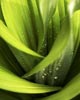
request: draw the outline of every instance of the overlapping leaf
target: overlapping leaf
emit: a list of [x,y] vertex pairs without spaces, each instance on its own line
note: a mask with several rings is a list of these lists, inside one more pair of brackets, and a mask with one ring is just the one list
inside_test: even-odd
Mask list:
[[[21,41],[14,37],[11,33],[3,23],[2,21],[0,21],[0,35],[6,42],[9,43],[10,45],[18,49],[18,50],[23,51],[24,53],[30,54],[34,56],[41,57],[41,56],[27,47]],[[13,49],[16,55],[18,55],[19,53],[17,54],[17,52],[15,52],[15,50]],[[25,58],[25,56],[23,56],[23,58]],[[20,58],[20,55],[18,56]],[[27,66],[26,64],[25,66]],[[27,60],[25,59],[25,60]],[[22,57],[22,56],[21,56]],[[28,58],[27,58],[28,59]],[[21,59],[22,60],[22,59]],[[23,61],[24,62],[24,61]]]
[[[65,46],[67,47],[62,50],[64,51],[59,53],[61,53],[61,56],[54,62],[50,64],[48,65],[50,66],[45,66],[47,67],[36,74],[36,82],[45,84],[54,85],[62,85],[65,78],[70,68],[73,58],[74,52],[73,54],[74,48],[73,33],[71,33],[69,37],[69,40],[67,45]],[[54,43],[54,41],[55,41],[58,34],[61,34],[59,33],[61,28],[62,23],[65,18],[65,16],[68,16],[69,12],[67,12],[67,5],[66,1],[62,0],[58,2],[58,7],[57,5],[56,10],[53,16],[50,21],[49,26],[48,24],[48,28],[47,31],[48,29],[47,38],[48,38],[47,41],[48,44],[47,49],[48,49],[47,51],[49,52],[51,48]],[[59,9],[60,8],[62,9]]]
[[[8,0],[4,1],[6,0],[2,0],[1,3],[2,10],[4,18],[8,28],[10,31],[12,36],[18,38],[16,39],[21,41],[19,42],[22,42],[26,47],[30,47],[31,49],[35,50],[37,49],[36,45],[36,41],[37,37],[36,36],[37,32],[34,27],[35,25],[34,26],[35,21],[33,24],[34,18],[36,21],[35,16],[38,19],[39,19],[39,23],[40,22],[42,21],[38,18],[37,17],[37,16],[36,14],[33,18],[31,11],[31,8],[29,8],[33,6],[32,5],[31,3],[33,3],[35,6],[34,7],[37,12],[38,12],[37,9],[39,8],[35,7],[38,5],[36,4],[35,4],[35,0],[32,2],[30,0],[18,1],[20,0],[15,1],[17,0],[10,0],[10,1]],[[27,71],[31,69],[31,68],[34,64],[33,65],[34,61],[34,57],[33,59],[32,56],[26,55],[22,52],[13,48],[10,45],[10,48],[14,55],[17,59],[25,71]],[[40,30],[40,34],[43,34],[42,30],[41,32],[41,27],[39,30]],[[39,26],[42,27],[42,25]],[[30,3],[31,5],[29,5]],[[30,61],[32,62],[29,62]]]
[[[55,41],[55,42],[50,52],[46,58],[42,61],[28,73],[26,74],[29,76],[35,73],[40,71],[41,70],[46,67],[57,59],[62,53],[61,52],[63,51],[67,44],[69,39],[70,33],[70,25],[68,17],[67,16],[63,22],[62,28],[60,33]],[[26,75],[23,76],[26,77]],[[66,29],[66,33],[65,31]]]
[[[51,87],[43,85],[35,84],[37,83],[32,83],[26,80],[20,78],[8,70],[8,69],[2,67],[4,66],[0,66],[0,89],[3,89],[15,92],[22,93],[33,93],[31,94],[38,93],[43,93],[48,92],[55,91],[61,88],[58,87]],[[6,78],[4,77],[7,76]]]
[[[0,41],[0,89],[2,89],[20,93],[28,93],[32,94],[37,93],[44,93],[53,91],[57,91],[61,87],[50,87],[45,85],[41,85],[34,83],[32,83],[17,76],[8,70],[9,69],[15,73],[18,72],[19,67],[23,66],[22,67],[25,71],[29,71],[35,64],[40,57],[43,57],[36,52],[33,51],[38,51],[40,54],[40,50],[41,48],[44,54],[42,55],[46,55],[42,47],[43,46],[47,43],[48,48],[47,46],[46,50],[47,50],[49,54],[37,65],[28,73],[24,75],[25,78],[38,72],[42,70],[48,66],[49,65],[53,63],[59,58],[60,58],[63,52],[65,52],[65,59],[64,58],[63,63],[65,63],[65,61],[64,60],[70,61],[69,62],[69,64],[71,64],[73,56],[73,54],[69,57],[69,55],[72,51],[74,53],[74,57],[75,57],[80,40],[80,20],[79,22],[80,16],[80,1],[78,0],[58,0],[58,7],[55,7],[57,2],[57,0],[0,0],[1,5],[2,9],[2,12],[0,13],[2,17],[0,17],[3,21],[3,15],[6,23],[6,26],[1,20],[0,23],[0,38],[2,38]],[[62,99],[66,100],[71,99],[77,95],[80,94],[80,81],[79,66],[75,68],[74,67],[70,67],[72,68],[69,73],[71,76],[68,81],[72,79],[71,78],[75,76],[75,73],[78,74],[75,78],[71,81],[59,92],[48,97],[39,99],[40,100],[53,100],[51,99],[58,100],[62,100]],[[72,12],[67,12],[67,4],[68,4],[71,3],[71,7],[75,7],[73,8],[69,8],[71,9],[70,11]],[[62,67],[63,72],[57,74],[62,75],[68,71],[66,65],[64,70]],[[22,66],[20,66],[13,61],[11,61],[15,59],[16,56],[17,60],[21,65]],[[9,96],[5,94],[4,95],[9,99],[17,99],[9,95]],[[52,41],[51,39],[49,42],[50,32],[52,37],[51,36]],[[24,99],[28,97],[21,97],[21,99],[26,100]],[[46,35],[48,38],[47,42],[43,43],[46,41]],[[21,75],[22,75],[21,72],[16,74]],[[55,8],[57,8],[57,9],[54,15]],[[3,40],[7,42],[8,43],[2,42]],[[57,36],[55,39],[53,35]],[[10,52],[8,56],[7,51]],[[69,59],[66,58],[68,55]],[[75,4],[70,2],[75,2]],[[63,79],[66,76],[64,75]],[[36,56],[35,58],[32,56]],[[61,80],[63,80],[61,76]],[[5,99],[5,97],[1,99]],[[73,66],[77,66],[77,63],[76,65]],[[70,14],[70,16],[67,15]],[[72,13],[75,12],[74,14]],[[53,19],[52,17],[53,14]],[[54,28],[57,27],[56,29]],[[75,70],[76,72],[73,71]]]
[[13,36],[12,35],[2,21],[0,21],[0,37],[1,37],[8,43],[14,47],[24,52],[34,56],[41,57],[41,56],[28,48],[21,42],[19,41],[21,40],[19,40]]

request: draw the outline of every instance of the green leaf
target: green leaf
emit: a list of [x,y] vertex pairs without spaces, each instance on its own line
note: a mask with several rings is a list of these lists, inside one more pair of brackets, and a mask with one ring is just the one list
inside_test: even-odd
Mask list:
[[[79,21],[80,15],[80,10],[78,10],[74,12],[72,18],[71,22],[72,26],[72,31],[74,35],[74,40],[76,47],[78,47],[80,39],[80,19]],[[76,44],[77,42],[77,46]]]
[[[47,44],[47,34],[48,26],[49,22],[55,11],[57,3],[57,0],[50,0],[52,1],[46,0],[37,0],[39,6],[40,12],[42,18],[43,26],[43,33],[42,32],[39,32],[39,37],[41,37],[41,33],[44,35],[42,36],[44,37],[39,40],[41,41],[39,47],[38,48],[38,52],[43,55],[46,55],[47,51],[47,47],[44,45]],[[42,30],[42,29],[41,28],[41,30]],[[45,47],[44,48],[44,46],[45,46]]]
[[[11,70],[13,72],[18,75],[23,75],[23,71],[20,66],[16,59],[10,50],[7,44],[0,38],[0,65],[2,65],[6,67],[6,68]],[[17,67],[16,68],[16,66],[17,66]]]
[[[35,35],[36,40],[37,44],[36,42],[37,46],[37,52],[39,50],[42,45],[43,40],[44,36],[44,29],[42,17],[40,11],[39,7],[39,3],[38,0],[27,0],[28,2],[29,10],[31,15],[31,19],[33,31]],[[27,18],[27,17],[26,16],[26,18]]]
[[71,80],[73,78],[79,73],[80,73],[80,65],[79,67],[80,63],[80,44],[79,46],[74,59],[73,58],[73,62],[67,76],[65,79],[64,85],[65,84]]
[[52,87],[44,85],[41,85],[27,81],[27,80],[22,79],[14,74],[13,73],[2,66],[0,66],[0,89],[3,89],[8,90],[13,92],[24,93],[28,93],[35,94],[36,92],[36,94],[49,92],[54,91],[56,91],[60,89],[60,87]]
[[53,100],[51,99],[56,100],[70,100],[79,94],[80,94],[80,73],[74,77],[64,88],[63,86],[63,89],[57,93],[47,97],[39,99],[35,99],[38,100]]
[[58,7],[60,19],[61,23],[62,21],[65,17],[66,16],[68,15],[67,10],[67,5],[66,0],[58,0]]
[[47,43],[48,52],[49,52],[57,36],[60,31],[60,19],[58,7],[57,5],[56,8],[55,12],[50,20],[47,30],[47,42],[48,44]]
[[34,56],[41,57],[42,57],[42,56],[33,51],[23,44],[20,40],[13,36],[11,32],[9,30],[4,24],[1,20],[0,23],[0,37],[2,38],[8,43],[12,46],[18,49],[18,50],[23,51],[23,52]]
[[46,57],[36,66],[28,73],[23,76],[23,77],[27,77],[36,73],[40,71],[44,68],[48,66],[50,64],[57,60],[61,55],[67,44],[69,40],[70,34],[70,26],[68,25],[70,25],[68,17],[67,16],[63,22],[61,31],[58,36],[56,40],[55,39],[55,43],[54,43],[52,48],[50,52],[47,57]]
[[45,27],[47,23],[48,24],[51,17],[52,17],[53,13],[55,10],[57,4],[57,0],[50,0],[52,1],[46,0],[39,0],[40,9],[43,21]]
[[[40,12],[38,7],[37,2],[36,0],[19,0],[21,1],[17,0],[18,1],[14,0],[2,0],[1,3],[2,10],[4,18],[8,28],[12,35],[13,36],[14,36],[22,42],[26,46],[36,51],[38,50],[36,49],[42,45],[42,43],[44,34],[43,33],[43,24],[42,19],[40,15]],[[31,56],[28,55],[24,55],[26,54],[22,52],[10,46],[9,46],[14,55],[22,67],[26,72],[28,71],[33,67],[35,58]]]
[[[13,35],[20,39],[23,43],[32,48],[35,49],[36,48],[35,44],[36,46],[34,34],[32,28],[31,19],[30,18],[28,4],[28,0],[21,0],[23,1],[19,0],[21,1],[16,0],[18,1],[14,0],[2,0],[1,3],[2,10],[5,21],[10,31],[13,32]],[[30,39],[31,38],[33,39]]]
[[75,0],[73,1],[75,6],[74,8],[74,11],[79,10],[80,10],[80,0]]

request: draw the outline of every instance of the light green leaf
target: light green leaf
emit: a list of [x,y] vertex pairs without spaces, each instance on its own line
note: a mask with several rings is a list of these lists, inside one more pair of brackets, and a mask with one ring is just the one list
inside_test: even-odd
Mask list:
[[55,8],[57,4],[57,0],[50,0],[52,1],[46,0],[39,0],[40,9],[43,21],[45,27],[45,25],[49,23],[46,22],[49,22],[50,19],[53,14],[53,13],[55,10]]
[[[74,37],[74,41],[77,48],[79,44],[79,42],[80,38],[79,40],[80,36],[80,19],[79,21],[80,17],[80,10],[78,10],[74,12],[72,18],[71,22],[72,26],[72,30]],[[77,46],[76,44],[77,42]]]
[[44,93],[54,91],[56,91],[61,88],[59,87],[52,87],[44,85],[40,85],[35,83],[30,82],[26,80],[22,79],[14,74],[8,70],[4,68],[2,67],[4,66],[0,66],[0,89],[3,89],[8,90],[13,92],[24,93],[29,93],[34,94],[35,93],[39,94],[40,93]]
[[12,34],[7,27],[6,27],[2,21],[0,21],[0,37],[2,38],[8,43],[12,46],[16,48],[21,51],[23,51],[23,52],[34,56],[41,57],[43,56],[41,56],[35,52],[30,49],[26,46],[18,39],[12,35]]
[[[36,0],[2,0],[1,3],[2,10],[4,18],[8,28],[12,35],[16,37],[18,39],[24,44],[31,49],[35,50],[36,51],[38,50],[36,49],[42,45],[42,43],[44,34],[43,33],[43,24],[42,19],[40,15],[40,12],[38,7],[37,2]],[[22,52],[10,46],[9,46],[14,55],[22,67],[26,72],[28,71],[33,67],[35,58],[31,56],[27,55],[24,55],[26,54]]]
[[58,0],[58,7],[60,19],[61,23],[62,21],[65,17],[66,15],[67,17],[67,5],[66,0]]
[[2,10],[5,21],[9,29],[13,34],[15,36],[18,38],[25,44],[31,48],[35,50],[36,47],[35,38],[32,28],[32,25],[29,12],[28,4],[28,0],[2,0],[1,3]]

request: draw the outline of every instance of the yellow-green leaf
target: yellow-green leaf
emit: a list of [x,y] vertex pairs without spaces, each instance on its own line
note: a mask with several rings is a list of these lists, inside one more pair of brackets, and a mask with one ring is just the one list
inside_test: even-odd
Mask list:
[[49,92],[54,91],[55,91],[61,88],[59,87],[52,87],[44,85],[42,85],[30,82],[26,80],[22,79],[11,72],[3,67],[4,66],[0,66],[0,89],[3,89],[8,90],[13,92],[24,93],[33,93],[31,94],[38,93],[36,94],[41,93]]

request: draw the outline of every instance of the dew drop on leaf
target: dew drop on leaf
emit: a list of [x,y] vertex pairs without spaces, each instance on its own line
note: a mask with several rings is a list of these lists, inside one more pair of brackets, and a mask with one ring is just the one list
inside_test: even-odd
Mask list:
[[55,80],[59,78],[57,77],[56,75],[54,78]]
[[42,78],[43,79],[46,77],[43,75]]
[[49,72],[50,73],[52,73],[51,69]]
[[44,76],[47,76],[46,72],[45,74],[44,72]]
[[56,67],[56,71],[59,70],[59,67]]

